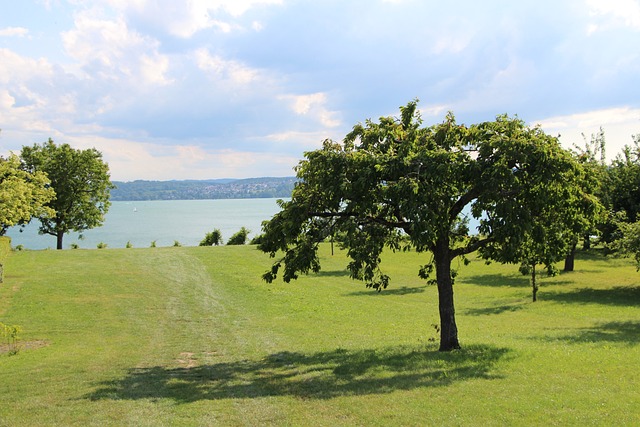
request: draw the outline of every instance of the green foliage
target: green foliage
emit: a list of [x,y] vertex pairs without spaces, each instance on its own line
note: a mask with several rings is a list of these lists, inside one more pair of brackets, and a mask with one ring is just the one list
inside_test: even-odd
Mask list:
[[[400,108],[400,118],[381,117],[377,123],[370,120],[356,125],[341,144],[326,139],[322,149],[308,152],[296,168],[298,180],[289,202],[279,202],[283,210],[263,225],[264,237],[259,247],[273,257],[280,256],[262,277],[268,282],[273,281],[284,266],[282,277],[286,282],[298,278],[298,273],[319,272],[318,243],[330,235],[341,235],[341,242],[351,260],[347,267],[352,278],[365,281],[368,287],[380,290],[388,286],[391,277],[380,270],[381,254],[385,247],[395,250],[414,249],[419,252],[430,251],[439,292],[441,324],[441,350],[459,349],[452,286],[456,272],[451,268],[452,259],[481,249],[485,257],[503,262],[522,260],[526,254],[538,254],[538,249],[524,250],[533,243],[542,246],[547,236],[562,241],[561,235],[572,233],[582,218],[575,204],[592,202],[579,180],[583,173],[579,164],[560,145],[557,139],[547,135],[539,128],[529,128],[521,119],[499,116],[494,121],[468,126],[458,124],[450,112],[441,124],[423,128],[416,101]],[[480,236],[468,237],[468,220],[461,215],[465,206],[470,206],[472,215],[479,221]],[[566,255],[564,244],[552,244],[544,256]],[[539,220],[550,210],[556,211],[545,223]],[[430,268],[426,266],[420,270],[421,276],[427,278]]]
[[205,237],[199,244],[199,246],[218,246],[222,244],[222,234],[220,230],[218,229],[214,229],[213,231],[206,233]]
[[102,225],[105,214],[110,206],[109,193],[113,186],[110,180],[108,166],[102,159],[102,155],[97,149],[76,150],[67,144],[57,145],[50,139],[45,143],[22,148],[21,155],[23,168],[30,173],[45,173],[50,181],[51,188],[55,191],[55,199],[49,201],[46,205],[56,213],[52,216],[40,215],[40,233],[52,235],[57,237],[57,249],[62,249],[63,236],[70,231],[81,232]]
[[79,249],[80,247],[77,243],[73,243],[70,245],[71,249]]
[[156,242],[158,241],[154,240],[153,240],[150,245],[151,248],[155,248],[156,246]]
[[99,242],[97,245],[97,249],[103,249],[107,248],[108,245],[107,244],[103,242]]
[[262,243],[264,238],[263,234],[259,234],[251,239],[250,244],[253,245],[258,245]]
[[250,232],[251,231],[245,228],[246,227],[242,227],[239,231],[232,235],[232,237],[227,241],[227,245],[243,245],[247,243],[248,236]]
[[125,246],[125,248],[133,248],[133,244],[129,241],[128,240]]
[[7,159],[0,157],[0,236],[4,235],[8,228],[12,226],[26,224],[34,217],[50,218],[55,213],[48,205],[55,197],[54,189],[49,187],[50,182],[45,173],[41,171],[28,171],[21,169],[20,159],[12,153]]
[[4,342],[8,349],[8,355],[16,355],[19,351],[20,334],[22,331],[22,327],[15,325],[7,325],[1,322],[0,323],[0,339]]
[[182,246],[180,242],[176,240],[174,240],[173,247],[180,247]]

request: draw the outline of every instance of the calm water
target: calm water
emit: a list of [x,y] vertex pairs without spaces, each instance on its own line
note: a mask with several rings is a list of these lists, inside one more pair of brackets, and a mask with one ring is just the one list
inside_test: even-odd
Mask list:
[[[113,202],[102,227],[89,230],[83,233],[84,237],[81,241],[76,232],[65,235],[63,243],[64,248],[69,248],[74,242],[82,248],[95,248],[101,242],[106,243],[109,248],[124,248],[129,240],[134,247],[149,247],[152,241],[156,241],[156,246],[172,246],[176,240],[184,246],[197,246],[207,233],[216,228],[221,230],[224,243],[243,226],[251,230],[249,238],[261,234],[261,222],[269,219],[280,210],[275,199],[232,199],[228,200],[151,201],[127,202]],[[20,233],[18,226],[11,228],[6,234],[12,238],[12,246],[22,245],[28,249],[37,249],[56,248],[56,237],[47,235],[38,235],[38,223],[37,219]]]

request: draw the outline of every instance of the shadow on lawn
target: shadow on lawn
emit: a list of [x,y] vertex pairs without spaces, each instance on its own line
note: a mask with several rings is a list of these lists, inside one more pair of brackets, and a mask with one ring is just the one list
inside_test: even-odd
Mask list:
[[631,345],[636,345],[640,343],[640,321],[628,321],[624,322],[613,322],[603,323],[592,327],[579,329],[575,334],[553,338],[552,341],[562,341],[576,343],[605,342],[620,343]]
[[523,303],[517,303],[513,304],[508,304],[490,307],[471,309],[466,310],[465,314],[474,316],[485,315],[496,315],[508,312],[515,312],[521,310],[527,306]]
[[499,274],[486,274],[484,275],[476,275],[457,279],[458,283],[471,284],[480,286],[501,287],[526,287],[530,286],[529,277],[527,276],[511,276]]
[[441,387],[455,382],[479,378],[488,379],[500,377],[492,372],[494,366],[509,353],[509,349],[475,345],[449,353],[430,351],[418,346],[412,347],[404,346],[379,349],[355,350],[338,349],[331,351],[307,354],[295,352],[284,352],[273,354],[259,360],[244,360],[199,366],[171,368],[162,366],[131,369],[125,377],[119,380],[100,383],[96,391],[85,397],[92,400],[113,399],[170,399],[185,403],[193,401],[274,396],[292,396],[311,399],[327,399],[339,396],[384,394],[399,390],[410,390],[425,387]]
[[379,292],[374,289],[367,289],[346,294],[345,296],[379,296],[402,295],[424,293],[427,287],[425,284],[424,286],[414,287],[409,287],[405,286],[398,288],[389,287]]
[[606,289],[598,289],[584,288],[569,292],[545,292],[541,299],[566,303],[578,303],[585,304],[592,303],[613,305],[622,306],[627,306],[640,305],[640,286],[619,286]]

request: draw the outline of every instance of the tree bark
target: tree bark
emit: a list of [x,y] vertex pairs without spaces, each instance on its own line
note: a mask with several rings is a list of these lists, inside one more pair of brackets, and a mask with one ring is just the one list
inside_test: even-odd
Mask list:
[[439,304],[440,324],[440,346],[439,351],[449,351],[461,348],[458,339],[458,333],[455,318],[455,314],[453,288],[453,283],[451,275],[451,259],[450,255],[449,242],[447,238],[440,238],[436,244],[434,252],[434,258],[436,270],[436,278],[438,289]]
[[565,257],[564,270],[566,272],[570,272],[574,271],[575,258],[577,243],[576,241],[572,246],[570,253]]
[[532,298],[533,302],[537,302],[537,297],[538,287],[536,281],[536,266],[534,263],[532,266],[531,280],[532,278]]
[[57,239],[57,250],[62,250],[63,248],[63,241],[64,233],[61,231],[57,231],[56,237]]

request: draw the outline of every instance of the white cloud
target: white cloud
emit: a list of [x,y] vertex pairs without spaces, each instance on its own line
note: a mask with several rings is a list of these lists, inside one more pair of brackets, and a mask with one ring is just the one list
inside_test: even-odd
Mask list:
[[338,112],[328,110],[325,106],[328,100],[326,93],[320,92],[316,93],[303,95],[284,95],[279,98],[288,102],[292,111],[301,116],[309,116],[320,122],[323,126],[331,128],[337,127],[341,125],[341,121],[338,116]]
[[21,27],[5,27],[7,28],[0,29],[0,37],[24,37],[28,35],[29,31],[27,28]]
[[260,5],[281,5],[283,0],[192,0],[185,2],[177,2],[173,0],[104,0],[110,6],[127,14],[133,12],[145,20],[150,21],[177,37],[188,39],[198,32],[206,29],[215,28],[225,33],[241,28],[240,24],[215,18],[215,14],[225,13],[237,19],[253,8]]
[[35,59],[23,57],[8,49],[0,49],[0,83],[5,84],[19,82],[23,82],[33,78],[43,79],[48,80],[53,74],[53,67],[45,58]]
[[588,33],[591,34],[599,30],[622,25],[640,30],[640,3],[636,0],[587,0],[587,4],[591,15],[596,18],[599,18],[599,22],[590,24],[588,28]]
[[259,76],[259,71],[246,66],[239,62],[231,60],[227,60],[217,55],[213,55],[205,48],[200,48],[194,52],[194,57],[197,65],[200,69],[216,79],[221,79],[228,80],[241,85],[245,85],[254,81]]
[[[97,138],[90,141],[101,152],[110,169],[112,180],[129,181],[138,179],[157,180],[167,180],[167,169],[171,169],[171,179],[206,179],[227,177],[232,178],[243,178],[256,176],[257,170],[266,176],[293,176],[293,166],[297,163],[297,159],[276,153],[261,153],[235,150],[231,149],[209,150],[203,145],[190,145],[143,142],[127,139],[119,139]],[[90,148],[86,138],[79,136],[66,139],[74,146],[81,148]]]
[[583,143],[583,133],[588,139],[602,127],[605,133],[607,158],[612,159],[621,152],[624,145],[631,144],[633,135],[640,134],[640,108],[619,107],[615,108],[597,110],[570,115],[551,117],[533,122],[539,124],[544,131],[553,135],[560,135],[560,140],[566,148],[571,148],[575,143],[580,147]]
[[123,17],[112,19],[104,19],[94,9],[77,13],[74,20],[75,28],[62,34],[62,38],[67,54],[76,61],[82,77],[88,79],[99,79],[116,80],[135,85],[165,85],[171,83],[171,79],[166,76],[169,66],[169,61],[168,57],[159,53],[159,42],[129,29]]

